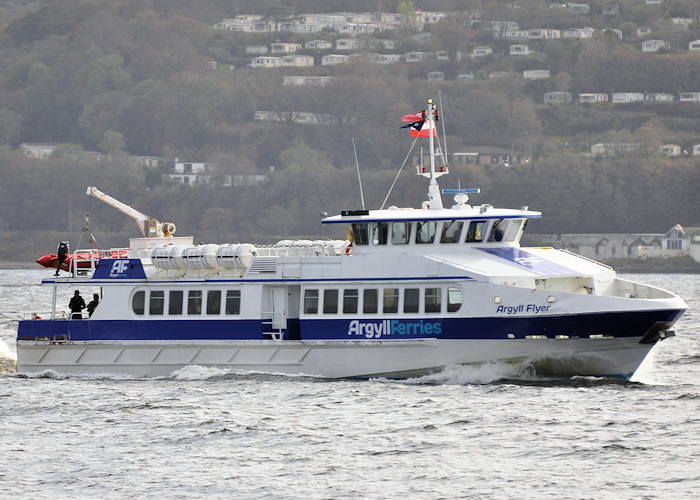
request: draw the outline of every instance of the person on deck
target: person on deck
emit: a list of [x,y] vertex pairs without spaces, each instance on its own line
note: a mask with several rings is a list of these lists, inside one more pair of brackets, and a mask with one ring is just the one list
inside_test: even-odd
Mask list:
[[99,303],[99,296],[97,293],[93,294],[93,300],[87,304],[87,310],[88,312],[90,318],[98,305]]
[[71,319],[82,319],[82,310],[86,308],[86,305],[84,300],[80,294],[79,290],[75,290],[74,295],[71,299],[69,303],[69,307],[71,311]]

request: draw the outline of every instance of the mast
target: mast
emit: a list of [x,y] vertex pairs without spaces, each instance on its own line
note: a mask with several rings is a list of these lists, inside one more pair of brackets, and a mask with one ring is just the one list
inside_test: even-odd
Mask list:
[[438,112],[437,105],[433,103],[432,98],[428,98],[426,116],[425,120],[427,125],[427,130],[429,139],[430,171],[426,172],[424,168],[418,170],[421,175],[430,179],[428,197],[429,209],[434,210],[438,210],[443,209],[443,206],[439,186],[437,182],[437,178],[449,172],[446,167],[442,167],[436,171],[435,160],[437,153],[435,149],[436,127],[435,123],[438,117]]

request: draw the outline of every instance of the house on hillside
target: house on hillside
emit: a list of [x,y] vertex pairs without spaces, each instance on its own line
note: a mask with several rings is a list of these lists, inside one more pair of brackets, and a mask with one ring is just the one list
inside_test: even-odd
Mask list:
[[528,55],[530,54],[529,45],[516,44],[515,45],[511,45],[509,48],[509,54],[512,55]]
[[685,228],[678,224],[663,234],[641,234],[637,233],[625,234],[576,234],[540,235],[540,244],[546,244],[571,251],[585,257],[597,260],[603,260],[622,258],[639,259],[689,256],[700,263],[700,228],[694,227]]
[[61,144],[47,143],[23,143],[19,145],[19,149],[23,152],[25,156],[35,159],[46,159],[51,157],[56,149]]
[[644,93],[617,92],[612,94],[612,104],[627,103],[636,102],[640,101],[644,101],[645,96]]
[[302,48],[302,45],[298,43],[287,43],[277,42],[271,44],[270,49],[271,53],[280,54],[291,54],[296,52]]
[[572,101],[572,94],[568,92],[558,91],[552,91],[544,94],[544,104],[555,105],[570,104]]
[[[451,154],[453,158],[452,164],[457,165],[476,165],[491,166],[495,167],[500,166],[504,167],[528,165],[531,161],[531,155],[525,152],[511,149],[499,148],[491,146],[464,146],[458,148]],[[414,156],[414,160],[420,160],[420,155]],[[426,156],[424,156],[424,163],[430,159]]]
[[646,40],[641,43],[641,51],[647,53],[653,53],[657,52],[662,49],[667,50],[670,48],[669,42],[662,40]]
[[314,66],[314,57],[309,55],[293,54],[291,55],[287,55],[282,58],[282,66],[287,67],[307,67]]
[[485,46],[475,46],[472,52],[472,57],[484,57],[488,55],[493,53],[493,51],[491,47]]
[[348,51],[353,50],[357,50],[359,47],[359,40],[356,38],[344,38],[336,40],[336,50],[346,50]]
[[540,70],[525,70],[523,73],[523,77],[526,79],[537,80],[546,79],[550,78],[551,74],[551,70],[538,69]]
[[700,103],[700,92],[680,92],[679,95],[679,102],[684,103]]
[[346,63],[349,57],[348,55],[329,54],[322,57],[322,66],[334,65],[338,64],[342,64]]
[[322,50],[326,50],[331,49],[333,45],[330,41],[324,40],[312,40],[306,42],[304,46],[308,49]]
[[608,102],[608,94],[604,93],[580,93],[579,96],[579,104],[593,104],[597,103]]
[[681,156],[682,150],[680,145],[670,144],[666,144],[661,147],[661,152],[672,158],[678,158]]
[[670,102],[674,101],[674,95],[666,93],[647,93],[645,100],[649,102]]
[[700,40],[694,40],[690,42],[689,43],[688,50],[691,51],[700,51]]

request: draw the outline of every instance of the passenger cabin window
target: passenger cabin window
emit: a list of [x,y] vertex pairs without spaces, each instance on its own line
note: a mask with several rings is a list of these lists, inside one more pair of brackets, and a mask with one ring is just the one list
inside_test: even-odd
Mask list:
[[490,242],[500,242],[503,240],[509,221],[505,219],[499,219],[494,222],[488,240]]
[[317,314],[318,312],[319,291],[316,289],[309,289],[305,290],[304,299],[304,314]]
[[365,289],[363,293],[363,313],[378,313],[378,289]]
[[352,228],[353,242],[356,245],[369,245],[369,224],[352,224],[351,227]]
[[219,315],[221,308],[221,290],[209,290],[207,293],[207,298],[206,313],[209,315]]
[[433,312],[440,312],[442,299],[441,298],[441,288],[425,288],[425,300],[424,309],[426,313]]
[[420,290],[412,288],[406,288],[404,294],[404,302],[403,313],[417,313],[419,310],[419,304]]
[[345,289],[343,293],[343,313],[358,313],[358,308],[359,296],[358,289]]
[[227,290],[226,294],[225,313],[228,315],[235,315],[240,314],[240,308],[241,294],[240,290]]
[[388,240],[389,223],[380,222],[373,225],[373,241],[374,245],[386,245]]
[[447,312],[454,312],[458,311],[461,306],[462,302],[462,294],[460,289],[455,287],[448,287],[447,294]]
[[384,288],[383,303],[383,313],[398,313],[399,290],[396,288]]
[[183,308],[183,291],[178,290],[176,291],[170,291],[169,296],[169,309],[168,311],[170,315],[181,315]]
[[149,310],[149,315],[163,315],[164,311],[164,303],[165,295],[164,291],[150,291]]
[[391,243],[394,245],[408,244],[410,237],[410,223],[402,222],[396,222],[392,224],[392,228]]
[[506,232],[504,240],[507,241],[515,241],[521,228],[524,219],[515,219],[511,221],[511,222]]
[[487,223],[487,221],[471,221],[468,228],[467,233],[465,240],[466,243],[475,242],[479,242],[483,241]]
[[194,315],[201,314],[202,310],[202,292],[198,290],[190,290],[188,293],[188,303],[187,314]]
[[139,291],[134,294],[132,301],[132,309],[135,314],[139,315],[143,315],[145,311],[145,291]]
[[333,314],[337,313],[338,309],[338,290],[334,289],[324,290],[323,311],[324,314]]
[[463,225],[463,221],[445,221],[443,225],[442,235],[440,242],[443,243],[458,243],[462,229]]
[[434,242],[435,235],[436,229],[436,222],[432,221],[426,221],[424,222],[418,222],[417,226],[415,242],[418,244],[430,244]]

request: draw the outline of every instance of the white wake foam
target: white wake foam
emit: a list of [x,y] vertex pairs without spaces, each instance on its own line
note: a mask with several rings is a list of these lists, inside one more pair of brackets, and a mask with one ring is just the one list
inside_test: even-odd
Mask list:
[[447,367],[443,370],[437,373],[415,378],[407,379],[406,383],[421,385],[457,385],[480,384],[489,384],[497,381],[506,379],[529,380],[537,380],[533,367],[527,363],[512,363],[495,361],[480,364],[470,365],[456,365]]

